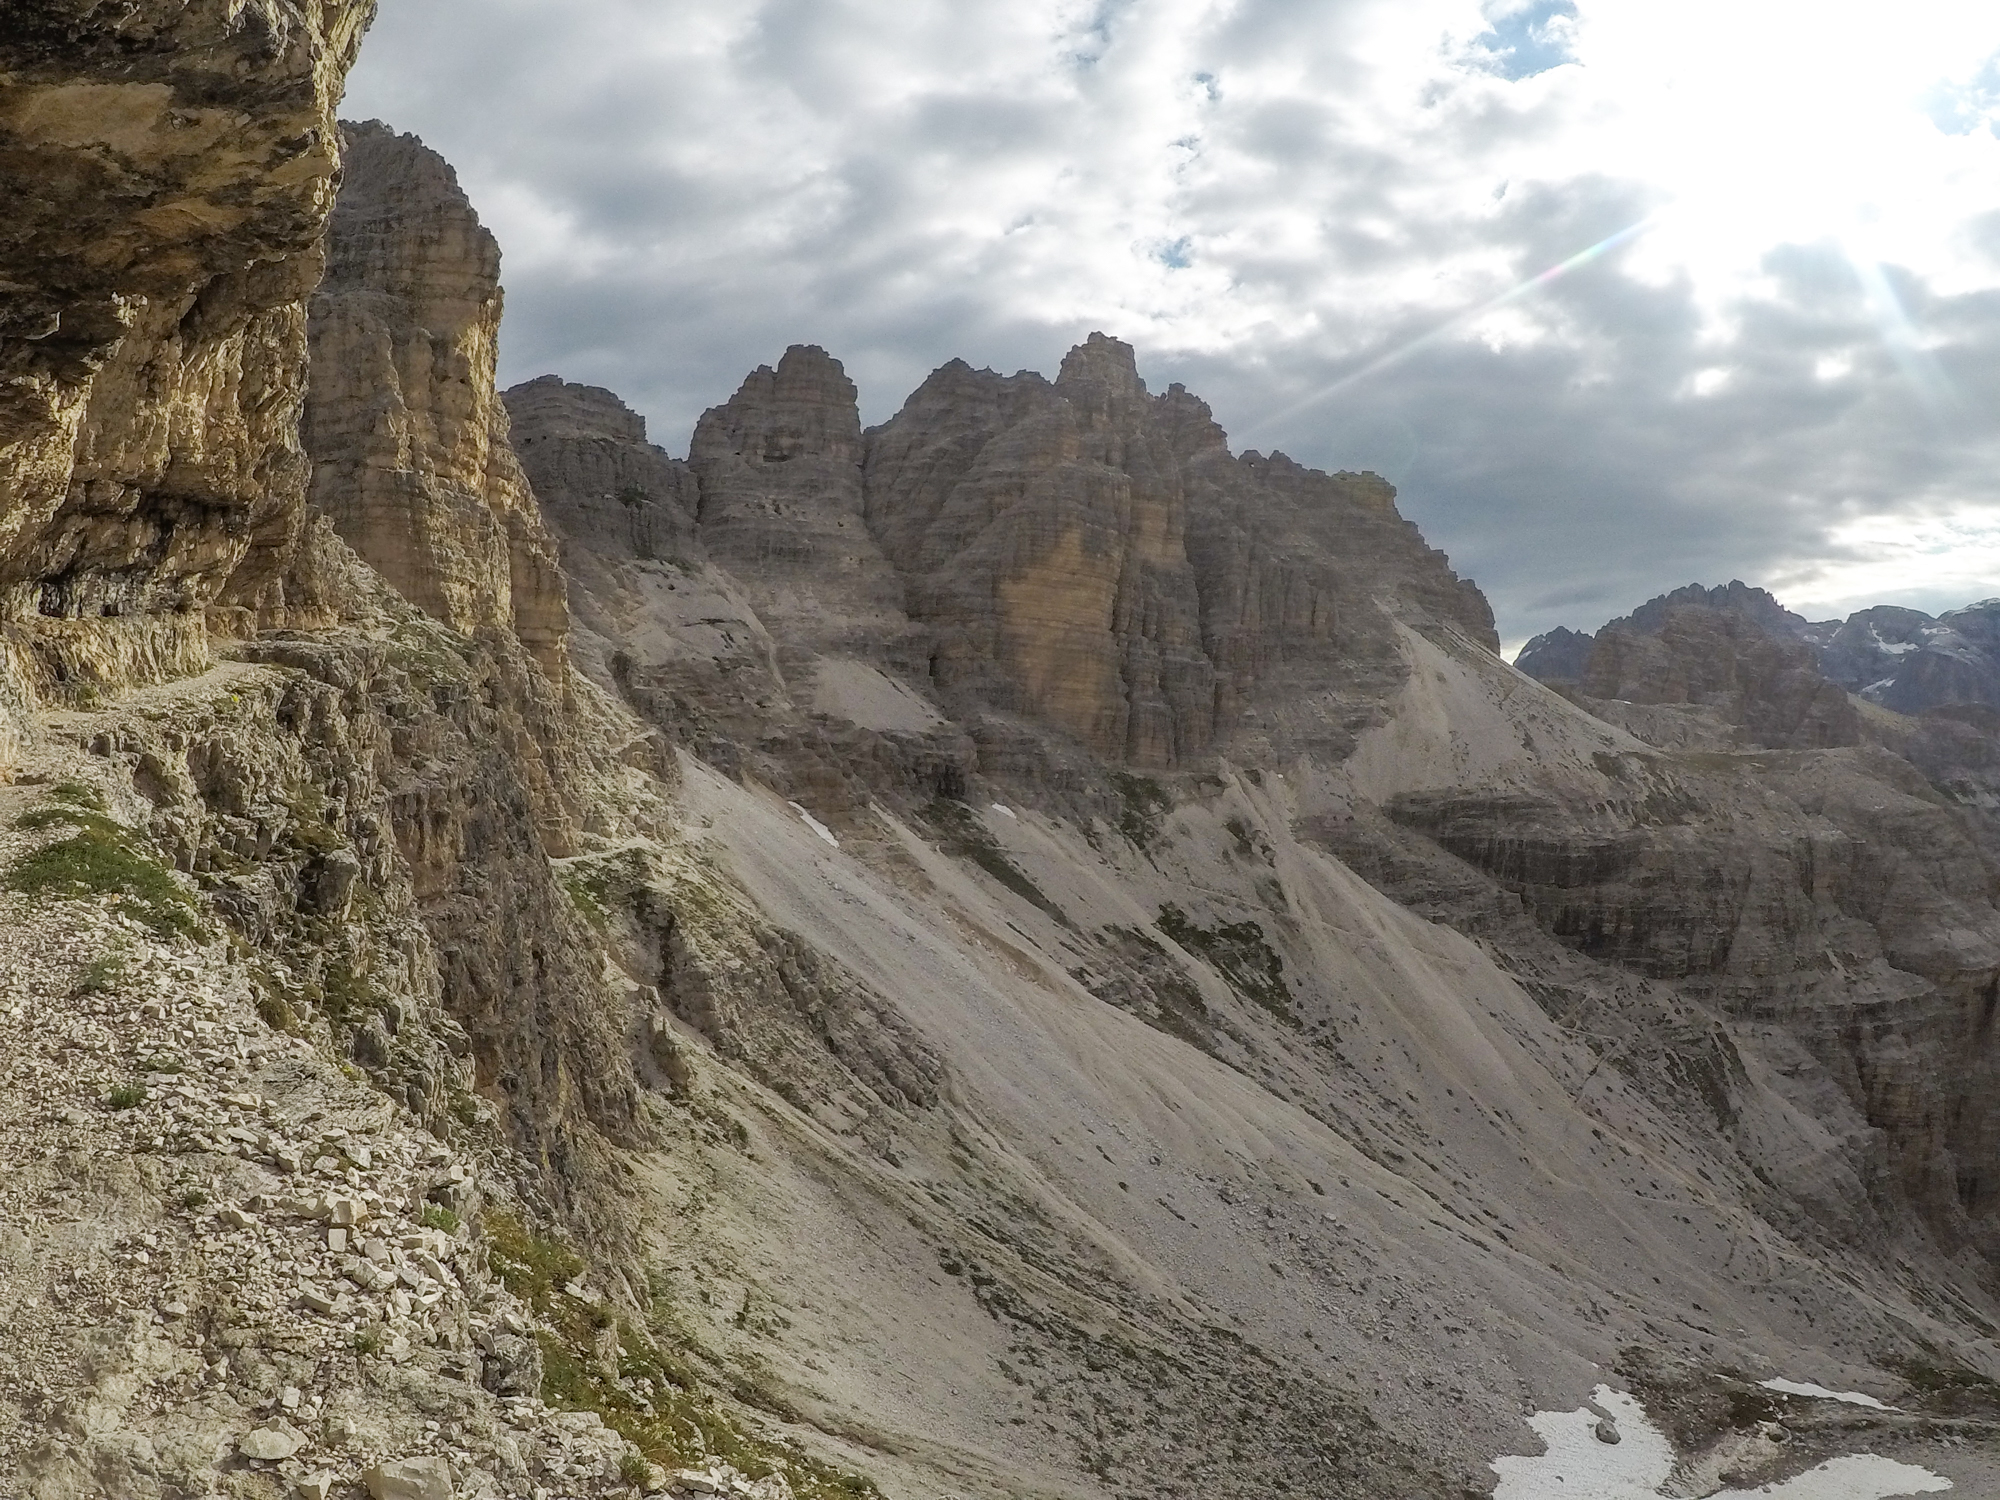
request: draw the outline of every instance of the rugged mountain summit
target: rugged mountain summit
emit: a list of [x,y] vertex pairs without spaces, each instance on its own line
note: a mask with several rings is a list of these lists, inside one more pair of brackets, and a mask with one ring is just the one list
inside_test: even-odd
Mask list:
[[501,308],[498,245],[478,220],[449,166],[415,140],[372,122],[344,130],[349,176],[328,229],[326,274],[313,299],[310,333],[319,368],[305,414],[304,437],[314,462],[313,499],[354,549],[407,599],[462,634],[497,628],[517,638],[557,684],[561,681],[568,609],[553,542],[507,438],[508,418],[493,382]]

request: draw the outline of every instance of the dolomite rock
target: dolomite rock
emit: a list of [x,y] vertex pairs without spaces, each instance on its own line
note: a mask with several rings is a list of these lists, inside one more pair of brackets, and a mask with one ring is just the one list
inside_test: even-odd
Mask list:
[[933,374],[889,423],[868,435],[868,522],[907,581],[912,610],[938,633],[931,667],[940,691],[963,712],[995,709],[1057,724],[1099,755],[1143,766],[1191,765],[1212,747],[1258,760],[1340,745],[1402,679],[1385,598],[1413,619],[1461,631],[1488,650],[1495,644],[1489,609],[1395,513],[1391,488],[1372,476],[1320,475],[1279,456],[1233,455],[1205,405],[1179,387],[1150,398],[1127,345],[1098,333],[1069,353],[1053,385],[1032,374],[1003,377],[953,362]]
[[913,632],[903,606],[903,586],[863,520],[863,442],[854,387],[837,361],[815,346],[792,346],[774,367],[758,367],[728,402],[705,412],[695,428],[688,462],[699,483],[700,536],[707,555],[733,576],[778,644],[780,672],[798,671],[819,655],[863,656],[908,667],[914,660]]
[[548,375],[520,384],[503,393],[511,424],[510,440],[554,533],[592,538],[595,547],[579,549],[583,563],[600,554],[625,554],[646,562],[695,562],[700,556],[694,537],[698,492],[691,470],[648,442],[645,421],[611,392]]
[[1514,665],[1529,676],[1548,683],[1574,683],[1582,677],[1595,637],[1562,626],[1529,639],[1516,656]]
[[254,1429],[239,1440],[237,1446],[243,1456],[254,1460],[275,1461],[289,1458],[303,1446],[304,1440],[300,1434],[288,1428],[273,1426]]
[[989,708],[1050,722],[1101,755],[1151,766],[1196,756],[1209,744],[1213,670],[1202,654],[1194,580],[1185,549],[1186,515],[1178,468],[1148,418],[1150,403],[1128,346],[1097,334],[1069,354],[1054,385],[1028,374],[1008,380],[955,363],[935,373],[868,443],[868,520],[908,583],[912,611],[938,633],[931,667],[940,691],[962,711]]
[[371,1500],[453,1500],[456,1493],[449,1466],[445,1460],[437,1458],[414,1458],[389,1461],[370,1468],[363,1477]]
[[288,605],[283,575],[303,522],[307,467],[296,433],[304,386],[305,300],[320,274],[319,235],[331,203],[340,147],[332,112],[373,4],[334,0],[299,7],[206,0],[105,7],[61,0],[0,26],[0,200],[9,205],[0,226],[0,623],[13,638],[12,664],[28,691],[169,677],[206,664],[209,607],[221,602],[281,613]]
[[1666,608],[1651,629],[1639,621],[1611,623],[1598,633],[1577,689],[1592,698],[1644,704],[1685,705],[1715,709],[1725,722],[1739,726],[1746,743],[1774,748],[1819,748],[1860,743],[1862,723],[1845,690],[1821,675],[1812,649],[1802,642],[1772,635],[1752,618],[1733,609],[1689,604]]
[[507,438],[508,417],[494,385],[501,304],[498,246],[458,187],[452,168],[415,138],[372,122],[346,127],[347,175],[328,230],[326,276],[311,305],[316,374],[306,412],[306,440],[315,462],[312,496],[350,545],[410,601],[464,634],[497,627],[514,635],[552,679],[560,681],[568,623],[565,589],[552,538]]
[[[971,742],[944,721],[926,691],[922,632],[900,611],[900,587],[857,515],[860,475],[853,458],[859,428],[852,385],[824,353],[802,347],[749,379],[731,402],[705,415],[697,440],[698,471],[645,442],[645,423],[609,393],[545,377],[509,391],[515,444],[560,537],[578,625],[575,652],[579,666],[650,722],[710,760],[816,801],[858,805],[889,785],[923,801],[962,779],[971,762]],[[710,557],[710,544],[742,553],[727,571]]]

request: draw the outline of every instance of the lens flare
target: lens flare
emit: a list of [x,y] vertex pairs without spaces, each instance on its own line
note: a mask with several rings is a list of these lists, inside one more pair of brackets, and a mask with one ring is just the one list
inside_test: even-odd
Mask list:
[[1251,436],[1296,416],[1364,380],[1394,366],[1458,333],[1494,312],[1536,292],[1573,271],[1599,259],[1638,238],[1659,221],[1657,213],[1624,228],[1417,337],[1382,354],[1257,423],[1245,433]]

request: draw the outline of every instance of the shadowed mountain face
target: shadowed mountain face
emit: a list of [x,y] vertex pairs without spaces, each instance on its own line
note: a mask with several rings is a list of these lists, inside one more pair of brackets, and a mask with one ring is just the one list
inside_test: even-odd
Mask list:
[[[124,384],[13,352],[54,394],[0,464],[13,496],[0,653],[0,992],[0,1316],[34,1381],[0,1373],[0,1458],[36,1498],[207,1493],[853,1496],[1419,1500],[1493,1493],[1493,1456],[1541,1446],[1523,1418],[1618,1381],[1666,1412],[1685,1493],[1776,1481],[1859,1443],[1890,1444],[1974,1494],[1994,1492],[1988,1414],[2000,1366],[2000,1036],[2000,739],[1976,685],[1987,609],[1810,626],[1744,586],[1675,593],[1598,632],[1539,643],[1560,694],[1499,662],[1486,603],[1399,515],[1384,482],[1232,450],[1198,398],[1144,387],[1129,346],[1096,334],[1047,378],[946,365],[873,431],[832,355],[796,346],[703,416],[681,460],[611,393],[550,376],[495,394],[499,254],[445,163],[412,138],[355,126],[331,218],[318,162],[247,149],[204,161],[217,199],[291,235],[148,265],[188,339],[207,288],[275,255],[269,339],[240,350],[275,406],[224,380],[194,405],[150,313],[90,348],[161,376]],[[143,2],[128,10],[174,98],[262,67],[270,87],[229,117],[328,109],[359,15]],[[173,433],[166,473],[291,475],[227,524],[137,545],[121,496],[154,494],[50,436],[68,412],[102,432]],[[116,51],[83,10],[8,54],[35,89],[121,87]],[[27,160],[77,182],[79,222],[116,227],[98,152],[44,129]],[[39,206],[8,241],[0,278],[77,307]],[[1758,1385],[1776,1375],[1871,1391],[1905,1410],[1858,1436],[1840,1410]],[[1911,717],[1887,703],[1882,662],[1965,701]],[[328,265],[315,296],[286,255]]]
[[[1232,455],[1204,405],[1178,386],[1155,398],[1137,377],[1131,347],[1096,334],[1066,357],[1057,381],[945,365],[883,427],[861,434],[852,384],[824,351],[798,346],[700,421],[689,462],[656,488],[695,496],[694,556],[721,568],[772,633],[770,693],[803,697],[827,660],[890,668],[993,749],[1045,738],[1038,755],[1079,754],[1143,768],[1187,767],[1218,751],[1264,765],[1310,751],[1342,753],[1404,678],[1395,625],[1402,620],[1494,647],[1490,608],[1395,512],[1391,488],[1372,475],[1323,475],[1278,456]],[[554,471],[546,457],[594,395],[543,379],[509,392],[520,450],[560,514],[572,515],[593,480]],[[636,557],[615,526],[570,525],[564,542],[585,570],[583,555]]]
[[[1581,684],[1595,672],[1595,696],[1620,696],[1610,689],[1633,684],[1641,693],[1670,692],[1669,678],[1730,676],[1713,637],[1717,629],[1806,645],[1818,674],[1841,689],[1901,714],[1915,715],[1954,704],[2000,706],[2000,601],[1984,601],[1936,618],[1898,606],[1875,606],[1838,621],[1809,622],[1785,609],[1767,592],[1735,582],[1713,589],[1692,585],[1655,599],[1591,637],[1562,627],[1527,642],[1514,664],[1540,681]],[[1619,638],[1615,653],[1631,654],[1633,637],[1663,638],[1671,634],[1677,619],[1686,630],[1692,609],[1733,623],[1707,626],[1710,641],[1669,648],[1684,664],[1677,670],[1656,664],[1640,669],[1630,683],[1620,683],[1626,674],[1613,660],[1592,666],[1591,650],[1607,632]],[[1845,733],[1845,727],[1831,722],[1808,729],[1806,733]],[[1800,704],[1805,713],[1793,726],[1812,716],[1812,705]]]

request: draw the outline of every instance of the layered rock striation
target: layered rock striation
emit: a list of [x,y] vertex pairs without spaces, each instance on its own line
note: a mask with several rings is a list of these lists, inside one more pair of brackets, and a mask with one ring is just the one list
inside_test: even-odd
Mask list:
[[[1395,512],[1393,490],[1372,475],[1319,475],[1279,455],[1233,455],[1205,405],[1178,387],[1155,398],[1139,378],[1130,346],[1096,334],[1067,355],[1057,380],[976,370],[956,360],[933,373],[886,425],[862,433],[852,384],[823,350],[797,346],[701,419],[686,466],[673,464],[597,396],[547,377],[510,391],[522,457],[545,490],[572,566],[602,580],[591,558],[643,562],[668,550],[685,575],[657,605],[683,618],[695,599],[724,636],[707,661],[760,706],[914,732],[943,712],[967,725],[995,767],[1077,752],[1144,769],[1194,766],[1217,751],[1261,763],[1351,747],[1355,731],[1378,719],[1405,671],[1396,622],[1458,634],[1486,650],[1496,646],[1488,606]],[[655,694],[680,698],[702,724],[717,721],[720,693],[688,666],[650,675]]]
[[312,301],[311,335],[318,369],[305,415],[305,438],[314,461],[312,498],[354,549],[407,599],[463,634],[496,628],[515,637],[554,681],[561,681],[568,609],[556,549],[508,439],[508,417],[494,381],[500,316],[499,247],[466,200],[449,165],[415,139],[371,122],[345,128],[349,175],[328,228],[326,276]]
[[332,204],[341,147],[333,113],[373,3],[198,4],[117,8],[66,2],[12,15],[0,33],[0,69],[10,81],[0,108],[0,278],[0,613],[19,675],[38,693],[178,672],[206,663],[208,615],[217,606],[240,606],[265,616],[300,606],[285,577],[304,522],[308,466],[297,435],[305,372],[305,302],[321,273],[320,233]]
[[[1587,675],[1590,652],[1606,631],[1628,638],[1619,649],[1629,651],[1630,636],[1663,637],[1674,620],[1692,608],[1735,619],[1737,635],[1761,635],[1780,643],[1800,643],[1807,647],[1818,674],[1844,690],[1900,714],[1915,715],[1951,705],[2000,704],[2000,601],[1985,601],[1936,617],[1900,606],[1873,606],[1841,620],[1810,622],[1783,607],[1766,591],[1736,581],[1712,589],[1694,584],[1658,597],[1593,636],[1561,628],[1530,640],[1517,656],[1515,665],[1541,681],[1580,685]],[[1639,670],[1634,682],[1665,681],[1658,665]],[[1623,675],[1616,666],[1601,667],[1599,689]]]

